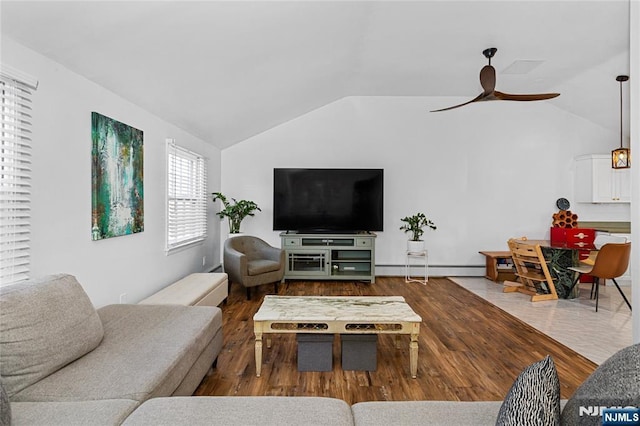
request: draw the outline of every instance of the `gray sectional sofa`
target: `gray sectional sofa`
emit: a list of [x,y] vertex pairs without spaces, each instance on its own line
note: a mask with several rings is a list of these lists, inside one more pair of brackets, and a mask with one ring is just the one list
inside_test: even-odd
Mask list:
[[550,356],[525,369],[515,382],[504,401],[472,402],[438,401],[397,401],[361,402],[350,406],[340,399],[317,397],[283,397],[261,396],[196,397],[191,395],[214,362],[222,347],[222,321],[220,308],[170,305],[112,305],[95,310],[79,283],[71,275],[55,275],[41,280],[0,288],[0,370],[1,376],[0,425],[194,425],[325,425],[329,426],[378,425],[382,426],[423,424],[444,425],[561,424],[566,425],[601,424],[598,416],[579,416],[581,406],[640,406],[640,343],[623,349],[600,366],[575,393],[569,401],[560,401],[557,373]]
[[0,377],[11,404],[12,424],[119,424],[144,401],[157,397],[191,395],[212,366],[222,348],[222,313],[218,307],[189,307],[174,305],[110,305],[96,310],[81,286],[72,275],[60,274],[41,279],[0,288]]

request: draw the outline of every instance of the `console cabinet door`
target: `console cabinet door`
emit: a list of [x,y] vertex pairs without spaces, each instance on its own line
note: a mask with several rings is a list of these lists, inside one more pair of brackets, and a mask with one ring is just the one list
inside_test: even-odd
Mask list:
[[329,250],[307,249],[309,250],[300,249],[292,251],[286,251],[286,266],[285,275],[303,277],[321,277],[329,275]]

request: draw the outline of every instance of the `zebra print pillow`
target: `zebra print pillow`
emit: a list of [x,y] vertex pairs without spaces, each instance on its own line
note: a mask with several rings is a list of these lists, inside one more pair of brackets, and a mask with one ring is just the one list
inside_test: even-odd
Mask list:
[[524,425],[533,426],[538,425],[543,426],[560,425],[560,386],[556,368],[552,359],[548,354],[544,359],[525,368],[516,379],[506,396],[498,415],[496,426],[509,425],[519,426]]

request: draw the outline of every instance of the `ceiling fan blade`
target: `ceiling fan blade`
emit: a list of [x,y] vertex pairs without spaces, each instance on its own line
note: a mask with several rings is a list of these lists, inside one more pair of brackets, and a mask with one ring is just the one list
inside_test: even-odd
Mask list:
[[438,112],[445,111],[461,107],[469,104],[475,102],[483,100],[483,97],[485,97],[485,93],[482,93],[475,98],[469,101],[453,106],[441,109],[429,111],[432,112]]
[[496,77],[495,68],[490,65],[486,65],[481,69],[480,76],[480,82],[483,89],[485,95],[489,95],[494,91],[496,83]]
[[440,112],[455,109],[475,102],[482,101],[507,100],[510,101],[535,101],[551,99],[561,95],[558,93],[527,94],[511,94],[500,92],[495,90],[496,80],[496,73],[495,69],[491,64],[491,59],[495,54],[498,48],[488,48],[483,51],[483,54],[490,62],[482,68],[480,72],[480,82],[483,89],[483,92],[475,98],[464,103],[445,108],[429,111],[432,112]]
[[535,101],[551,99],[556,97],[560,95],[559,93],[554,93],[532,94],[511,94],[495,91],[494,94],[496,98],[500,100],[517,101]]

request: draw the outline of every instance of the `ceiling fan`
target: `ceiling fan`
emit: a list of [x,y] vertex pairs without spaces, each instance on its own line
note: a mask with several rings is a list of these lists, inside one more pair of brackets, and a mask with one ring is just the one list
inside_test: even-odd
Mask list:
[[439,112],[453,109],[476,102],[497,100],[518,101],[534,101],[551,99],[561,95],[558,93],[529,94],[511,94],[500,92],[495,90],[496,78],[495,68],[491,64],[491,59],[497,51],[497,48],[494,47],[483,50],[483,55],[488,59],[489,63],[480,70],[480,82],[483,89],[483,92],[475,98],[471,100],[461,104],[441,109],[430,111],[431,112]]

